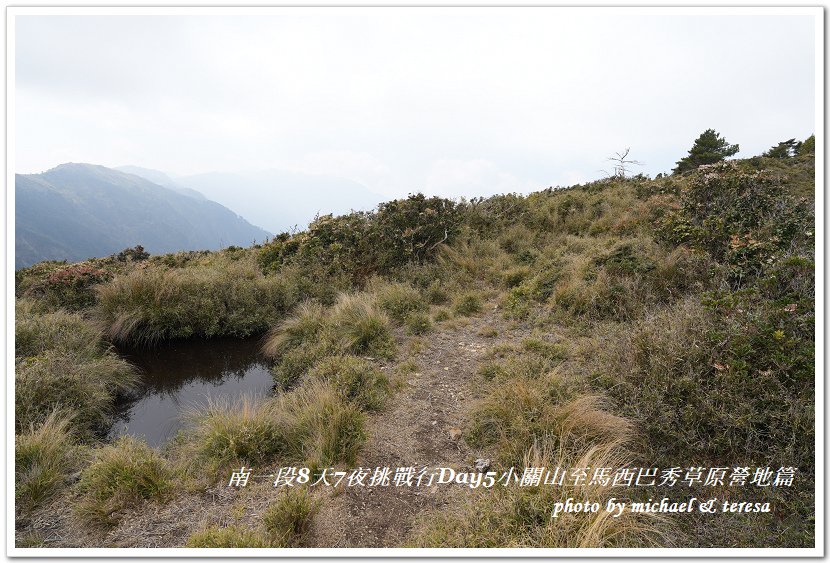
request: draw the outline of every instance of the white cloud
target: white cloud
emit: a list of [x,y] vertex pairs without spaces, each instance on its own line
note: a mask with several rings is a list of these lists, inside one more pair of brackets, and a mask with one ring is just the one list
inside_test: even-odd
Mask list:
[[286,9],[273,16],[28,16],[16,18],[16,171],[37,172],[68,160],[114,165],[130,163],[178,174],[277,168],[348,177],[389,198],[424,189],[468,196],[598,178],[612,153],[631,146],[633,157],[646,163],[643,173],[668,172],[704,129],[713,127],[742,148],[741,155],[757,154],[781,140],[813,134],[815,125],[814,24],[812,16],[659,16],[574,12],[551,8],[497,9],[320,9]]

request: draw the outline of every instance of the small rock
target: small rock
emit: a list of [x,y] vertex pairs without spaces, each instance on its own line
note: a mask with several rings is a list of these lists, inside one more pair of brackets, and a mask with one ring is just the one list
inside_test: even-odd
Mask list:
[[462,433],[460,429],[455,427],[449,430],[449,435],[451,440],[457,440],[461,437]]
[[486,473],[490,469],[491,463],[490,459],[479,458],[475,460],[475,464],[474,466],[477,472]]
[[437,424],[437,421],[434,420],[433,422],[432,420],[432,424],[433,426]]

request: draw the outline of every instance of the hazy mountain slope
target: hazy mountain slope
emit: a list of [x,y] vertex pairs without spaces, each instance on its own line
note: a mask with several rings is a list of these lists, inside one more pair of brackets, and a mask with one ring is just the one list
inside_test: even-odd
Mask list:
[[270,233],[252,225],[219,203],[182,194],[134,175],[94,165],[73,163],[62,165],[38,175],[16,175],[16,268],[24,267],[41,260],[50,259],[77,261],[94,256],[104,256],[141,243],[151,254],[196,249],[214,249],[230,245],[250,245],[254,240],[263,241]]
[[287,231],[296,225],[304,229],[316,214],[342,214],[354,210],[370,210],[386,198],[371,191],[363,185],[348,179],[331,176],[305,174],[276,170],[257,172],[231,173],[209,173],[175,178],[176,184],[194,189],[211,199],[236,210],[253,222],[273,232]]
[[169,176],[165,173],[160,171],[132,165],[117,166],[113,169],[123,172],[141,177],[161,186],[166,187],[183,194],[202,200],[208,200],[205,196],[196,190],[179,185]]

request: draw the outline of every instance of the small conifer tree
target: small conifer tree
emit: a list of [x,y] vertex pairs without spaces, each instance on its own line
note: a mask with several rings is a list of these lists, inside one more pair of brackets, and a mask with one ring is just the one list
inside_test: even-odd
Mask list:
[[673,173],[681,173],[689,170],[693,170],[701,165],[717,163],[732,155],[736,154],[739,150],[739,144],[731,145],[713,129],[706,129],[695,141],[687,156],[678,161]]

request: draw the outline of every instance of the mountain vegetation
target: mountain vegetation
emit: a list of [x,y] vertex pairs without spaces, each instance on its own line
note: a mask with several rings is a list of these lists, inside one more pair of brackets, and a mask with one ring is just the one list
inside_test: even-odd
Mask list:
[[[305,229],[242,248],[162,254],[136,251],[70,264],[44,262],[17,271],[15,343],[16,519],[17,545],[249,547],[314,546],[522,547],[810,547],[815,543],[815,170],[812,137],[785,154],[723,161],[732,148],[712,131],[715,141],[703,152],[719,158],[699,166],[688,159],[681,174],[608,178],[568,188],[456,201],[419,194],[382,204],[372,211],[320,216]],[[213,404],[191,413],[189,425],[162,450],[129,438],[106,444],[99,432],[117,395],[140,383],[112,345],[259,334],[274,376],[274,396]],[[798,468],[793,486],[738,488],[697,485],[682,489],[619,489],[602,482],[560,487],[502,487],[408,494],[392,486],[360,491],[303,486],[275,491],[271,481],[244,491],[228,491],[229,471],[244,467],[306,466],[317,479],[325,468],[452,463],[459,472],[485,462],[493,472],[515,467],[743,467]],[[640,500],[678,496],[772,503],[771,513],[700,514],[577,513],[551,518],[552,505],[573,498]]]

